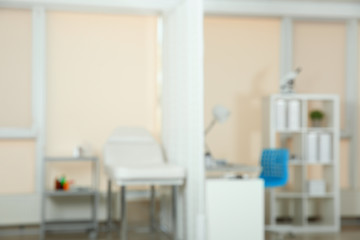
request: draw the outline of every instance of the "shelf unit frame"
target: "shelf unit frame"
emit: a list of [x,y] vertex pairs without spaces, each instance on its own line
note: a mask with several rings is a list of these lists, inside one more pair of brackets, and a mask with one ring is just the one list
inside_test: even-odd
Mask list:
[[[41,209],[41,217],[40,238],[41,240],[45,239],[46,232],[55,231],[57,232],[62,231],[70,232],[77,231],[89,231],[89,236],[92,238],[96,238],[98,234],[98,217],[97,210],[99,207],[99,193],[98,189],[99,183],[99,158],[92,156],[90,157],[45,157],[43,167],[42,174],[43,184],[43,190],[41,196],[41,202],[42,200]],[[70,190],[66,191],[54,190],[48,190],[46,186],[46,170],[47,164],[52,162],[88,162],[92,163],[92,167],[91,172],[92,179],[91,188],[86,190],[79,190],[75,191]],[[49,198],[54,198],[54,197],[58,198],[69,197],[91,197],[91,219],[83,221],[69,221],[65,220],[53,221],[46,221],[46,199]]]
[[[301,138],[301,154],[302,158],[295,160],[289,160],[289,170],[293,167],[298,172],[301,179],[295,179],[300,182],[300,187],[294,191],[290,191],[285,188],[275,189],[269,189],[268,198],[269,213],[267,225],[265,229],[272,232],[295,233],[315,233],[338,232],[340,229],[340,214],[339,191],[339,145],[340,136],[339,119],[339,100],[338,96],[329,94],[274,94],[263,99],[263,148],[278,148],[277,136],[296,134],[300,134]],[[306,134],[309,132],[325,132],[331,134],[331,156],[330,163],[323,163],[319,162],[313,163],[308,162],[306,158]],[[295,130],[277,130],[276,125],[276,101],[279,99],[288,100],[300,100],[300,128]],[[300,224],[279,224],[276,220],[278,210],[276,205],[278,200],[285,200],[292,201],[301,201],[301,211],[294,209],[294,214],[300,214],[301,221]],[[325,194],[313,195],[308,193],[307,188],[308,168],[313,166],[318,166],[328,173],[331,181],[323,177],[327,185],[327,189]],[[324,109],[327,115],[329,121],[327,126],[314,128],[309,126],[308,113],[309,111],[308,106],[311,101],[322,102],[326,102],[327,109]],[[307,218],[310,216],[309,203],[316,201],[320,201],[327,206],[328,210],[322,213],[323,223],[319,224],[309,223]],[[294,216],[294,219],[298,217]]]

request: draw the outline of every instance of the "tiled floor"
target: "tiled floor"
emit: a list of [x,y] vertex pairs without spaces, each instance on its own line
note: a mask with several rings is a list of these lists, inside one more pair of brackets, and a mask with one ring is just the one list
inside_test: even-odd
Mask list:
[[[360,240],[360,226],[358,227],[349,227],[343,228],[342,233],[335,234],[299,235],[292,237],[286,237],[285,240]],[[155,234],[144,233],[140,233],[130,232],[128,238],[130,240],[170,240],[171,238],[161,234],[153,233]],[[89,239],[86,234],[49,234],[46,239],[49,240],[64,240],[62,239],[71,240],[87,240]],[[24,236],[0,237],[1,240],[39,240],[38,236],[34,235],[30,236]],[[98,240],[120,240],[120,237],[116,234],[111,234],[101,233]],[[267,236],[266,240],[275,239],[280,239]],[[225,239],[218,239],[221,240],[227,240]]]

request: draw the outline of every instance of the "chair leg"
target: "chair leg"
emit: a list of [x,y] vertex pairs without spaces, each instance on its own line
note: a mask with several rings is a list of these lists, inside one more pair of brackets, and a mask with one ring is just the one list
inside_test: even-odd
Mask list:
[[151,199],[150,206],[150,231],[153,232],[154,232],[156,227],[155,220],[155,186],[152,185],[151,188],[151,196],[149,197],[151,197],[150,201]]
[[172,210],[173,234],[173,240],[176,240],[177,238],[177,186],[172,186]]
[[121,240],[127,240],[127,216],[126,199],[126,188],[125,186],[121,186]]
[[112,228],[112,192],[111,181],[109,178],[108,182],[107,197],[107,224],[108,232],[111,232]]

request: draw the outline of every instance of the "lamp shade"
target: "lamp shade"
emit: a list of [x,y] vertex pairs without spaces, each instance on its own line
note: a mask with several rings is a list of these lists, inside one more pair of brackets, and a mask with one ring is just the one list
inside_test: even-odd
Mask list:
[[217,122],[222,123],[226,121],[230,115],[230,111],[226,108],[224,106],[218,105],[213,108],[213,115]]

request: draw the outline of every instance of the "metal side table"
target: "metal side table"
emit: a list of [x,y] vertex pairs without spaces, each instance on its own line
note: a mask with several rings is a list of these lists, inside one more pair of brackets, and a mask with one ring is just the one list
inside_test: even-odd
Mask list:
[[[40,240],[45,239],[46,233],[49,232],[66,232],[85,231],[89,232],[89,238],[96,238],[98,234],[98,220],[97,211],[99,203],[99,194],[98,190],[99,180],[99,161],[97,157],[91,156],[93,157],[81,157],[77,158],[73,157],[45,157],[44,160],[42,175],[43,183],[43,189],[41,199],[41,217],[40,236]],[[92,165],[92,187],[83,189],[63,191],[59,190],[52,190],[46,189],[46,164],[52,162],[90,162]],[[83,221],[46,221],[46,201],[48,198],[79,197],[86,197],[91,197],[91,219]]]

